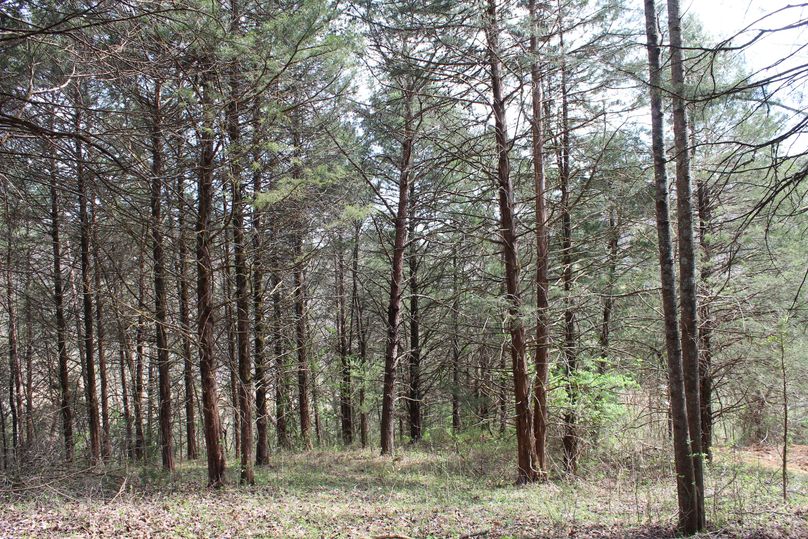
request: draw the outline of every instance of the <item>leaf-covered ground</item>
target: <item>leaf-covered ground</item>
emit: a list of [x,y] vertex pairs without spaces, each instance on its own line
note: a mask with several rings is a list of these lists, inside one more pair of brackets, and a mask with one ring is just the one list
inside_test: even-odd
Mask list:
[[[238,487],[234,468],[229,485],[219,490],[206,489],[204,461],[182,464],[173,479],[151,468],[57,471],[19,479],[0,487],[0,537],[558,537],[672,537],[675,520],[675,495],[669,474],[671,466],[660,452],[624,455],[619,459],[587,463],[579,480],[554,479],[545,484],[523,487],[514,486],[510,448],[491,444],[471,448],[402,450],[396,459],[382,458],[368,450],[273,454],[272,465],[259,468],[255,487]],[[781,500],[779,470],[752,464],[744,451],[721,450],[710,467],[707,489],[707,506],[711,537],[808,537],[808,475],[798,470],[791,477],[789,503]]]

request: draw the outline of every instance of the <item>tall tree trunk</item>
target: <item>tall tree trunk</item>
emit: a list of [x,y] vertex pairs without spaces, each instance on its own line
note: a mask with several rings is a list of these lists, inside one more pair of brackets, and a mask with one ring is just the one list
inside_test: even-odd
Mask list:
[[546,476],[546,445],[548,416],[547,409],[547,383],[549,368],[549,337],[548,260],[549,242],[548,219],[546,203],[546,182],[544,168],[544,109],[539,45],[540,15],[536,0],[530,0],[529,5],[531,24],[530,51],[532,56],[531,73],[531,87],[532,121],[531,126],[536,228],[535,232],[536,252],[536,341],[535,360],[536,376],[534,384],[534,394],[535,402],[533,425],[537,459],[537,470],[542,477]]
[[134,458],[134,447],[132,419],[129,400],[129,390],[126,381],[126,367],[127,363],[131,363],[131,351],[128,346],[123,337],[121,335],[119,363],[123,411],[125,426],[125,458],[130,460]]
[[310,430],[311,422],[311,413],[309,399],[309,371],[307,349],[306,323],[304,277],[302,255],[302,238],[298,232],[294,240],[294,249],[295,267],[293,271],[293,287],[295,323],[295,334],[297,354],[297,370],[300,430],[301,439],[305,449],[312,449],[312,443]]
[[699,530],[705,527],[703,464],[699,370],[697,301],[695,245],[693,231],[693,216],[686,108],[684,97],[684,64],[682,48],[681,20],[678,0],[668,0],[668,25],[671,49],[671,71],[674,139],[675,143],[679,269],[681,323],[680,327],[687,416],[691,442],[698,507]]
[[101,399],[102,450],[102,457],[106,462],[110,459],[112,450],[111,439],[109,409],[109,393],[107,367],[105,347],[105,334],[103,320],[103,303],[101,299],[101,280],[103,269],[100,262],[99,241],[96,204],[92,202],[90,206],[91,212],[92,242],[92,250],[94,285],[96,293],[95,312],[95,319],[97,335],[96,340],[100,381]]
[[185,188],[183,175],[179,174],[177,178],[178,216],[178,269],[179,307],[183,360],[184,398],[187,459],[192,460],[198,459],[198,449],[196,437],[196,422],[195,413],[193,365],[189,297],[189,285],[187,271],[187,253],[185,215],[186,211]]
[[561,115],[560,143],[557,150],[561,196],[560,205],[561,216],[562,270],[562,278],[564,293],[564,339],[563,349],[565,384],[568,401],[565,408],[563,420],[564,424],[562,443],[564,452],[563,463],[565,472],[571,474],[576,473],[578,456],[578,441],[577,408],[578,392],[576,379],[577,371],[577,358],[575,328],[575,313],[572,300],[573,270],[573,261],[570,195],[571,172],[570,165],[570,135],[567,70],[564,48],[564,35],[562,30],[560,34],[560,44],[562,51],[560,71]]
[[[699,349],[700,359],[699,366],[701,433],[702,448],[708,459],[712,459],[712,439],[713,425],[712,402],[712,336],[715,324],[711,311],[711,290],[710,281],[713,272],[712,247],[710,238],[712,215],[712,204],[709,186],[706,181],[699,179],[697,183],[697,189],[699,220],[699,241],[703,258],[700,273],[700,293],[703,299],[698,306],[699,330]],[[695,143],[692,150],[695,151]]]
[[607,250],[608,254],[607,271],[607,279],[606,288],[603,300],[603,304],[600,333],[598,337],[600,361],[598,363],[598,372],[604,375],[607,365],[607,360],[609,356],[609,351],[612,313],[614,306],[614,297],[613,297],[616,274],[619,240],[620,233],[618,220],[616,215],[616,211],[614,207],[609,207],[609,223],[607,231]]
[[368,441],[368,414],[365,408],[365,396],[366,336],[362,319],[363,314],[362,301],[359,292],[359,274],[358,265],[362,222],[357,220],[354,227],[353,247],[351,263],[351,278],[352,282],[350,326],[351,330],[351,338],[349,338],[349,353],[353,356],[353,328],[356,327],[356,336],[358,347],[358,353],[362,378],[358,393],[359,402],[360,436],[360,442],[363,448],[367,447]]
[[514,215],[514,192],[511,180],[509,156],[510,142],[507,129],[506,107],[499,54],[499,27],[496,0],[488,0],[486,34],[492,93],[492,108],[495,124],[496,147],[498,156],[497,175],[500,221],[505,269],[506,300],[508,304],[508,325],[511,338],[510,347],[512,362],[516,418],[518,465],[518,483],[534,482],[537,478],[537,461],[531,417],[529,372],[527,367],[525,330],[520,312],[522,303],[519,287],[519,269],[516,226]]
[[[261,212],[258,208],[254,208],[252,215],[252,290],[253,312],[254,354],[255,393],[256,413],[256,449],[255,464],[264,465],[269,463],[267,401],[267,391],[268,383],[266,369],[264,309],[264,285],[263,252]],[[259,118],[260,108],[257,101],[253,109],[253,128],[255,140],[253,140],[253,165],[260,165],[260,139],[262,135]],[[263,171],[260,166],[256,166],[253,173],[253,188],[254,196],[258,196],[262,189],[262,177]]]
[[171,417],[171,388],[169,354],[166,330],[167,317],[165,275],[165,265],[163,245],[162,222],[163,154],[161,83],[156,80],[152,116],[151,149],[152,156],[151,171],[151,231],[153,262],[153,279],[155,298],[155,322],[159,395],[159,417],[161,458],[163,470],[174,471],[173,444]]
[[199,195],[197,224],[195,229],[196,240],[198,335],[200,350],[200,365],[202,388],[204,427],[207,453],[208,485],[217,487],[223,484],[225,471],[225,458],[223,449],[220,443],[221,423],[218,406],[216,374],[216,360],[213,348],[214,335],[213,300],[213,269],[211,255],[211,214],[213,199],[213,170],[215,155],[213,128],[213,108],[210,95],[210,80],[204,79],[202,85],[201,105],[204,118],[200,134],[200,155],[197,188]]
[[410,243],[408,256],[410,295],[410,318],[409,387],[408,404],[410,435],[411,442],[415,443],[421,440],[422,432],[422,418],[421,357],[419,296],[418,263],[417,243],[415,239],[415,188],[414,183],[410,182],[408,233]]
[[[227,355],[231,404],[233,415],[233,437],[235,457],[240,460],[241,454],[241,441],[238,387],[237,342],[236,328],[233,313],[233,299],[231,271],[231,259],[230,234],[231,230],[227,223],[227,218],[225,218],[224,241],[224,277],[223,281],[225,320],[227,343]],[[224,214],[227,215],[227,205],[226,196],[223,192],[223,200]]]
[[287,449],[291,447],[291,441],[287,425],[288,415],[288,391],[287,387],[285,359],[283,347],[281,299],[281,281],[275,269],[271,274],[273,319],[271,325],[273,344],[273,350],[276,375],[275,391],[276,411],[276,430],[279,447]]
[[661,291],[665,328],[665,335],[668,366],[668,377],[676,475],[680,530],[690,535],[700,530],[698,497],[694,487],[695,483],[693,460],[689,439],[682,361],[681,344],[679,338],[676,305],[676,290],[668,197],[668,183],[665,166],[665,152],[663,136],[663,115],[661,93],[661,82],[660,49],[657,30],[655,5],[654,0],[644,0],[647,46],[649,65],[649,90],[651,103],[652,135],[652,147],[654,166],[656,209],[656,222],[660,269]]
[[5,262],[6,300],[8,323],[9,382],[9,406],[11,414],[12,440],[13,455],[17,463],[20,456],[21,442],[20,423],[20,415],[22,414],[21,377],[18,353],[18,337],[13,274],[13,250],[14,240],[13,235],[14,227],[13,218],[10,212],[8,186],[6,182],[4,197],[7,234],[7,245]]
[[[85,389],[88,412],[88,420],[90,435],[90,453],[91,463],[95,464],[99,462],[101,455],[100,422],[97,396],[94,349],[93,304],[92,278],[90,260],[90,248],[91,226],[88,213],[88,200],[82,141],[76,137],[75,142],[75,149],[77,185],[79,208],[81,265],[84,331],[85,381]],[[77,109],[75,115],[75,132],[81,132],[81,109]]]
[[453,296],[451,320],[452,326],[452,364],[451,362],[452,374],[451,396],[452,404],[452,432],[456,434],[460,431],[462,425],[461,421],[460,404],[460,368],[459,323],[460,301],[459,278],[457,247],[455,243],[452,249],[452,284]]
[[60,410],[62,418],[63,438],[65,449],[65,459],[68,463],[72,462],[74,442],[73,435],[73,417],[71,405],[71,395],[69,375],[67,344],[67,327],[64,308],[64,295],[61,262],[60,213],[57,188],[57,173],[55,160],[52,147],[49,151],[50,163],[50,180],[49,184],[51,204],[51,230],[53,261],[53,284],[56,324],[59,373],[60,399]]
[[[238,60],[234,60],[229,76],[230,80],[230,94],[226,122],[231,151],[229,162],[232,186],[233,208],[233,224],[236,294],[236,320],[238,367],[239,431],[241,442],[241,457],[240,480],[242,484],[254,484],[252,399],[253,397],[250,348],[250,328],[249,311],[250,299],[245,238],[244,193],[240,155],[241,134],[239,124],[240,101],[239,90],[240,85]],[[231,34],[240,35],[238,0],[231,0]]]
[[346,307],[344,250],[342,234],[340,231],[336,237],[335,254],[335,272],[337,317],[336,321],[338,354],[340,359],[341,377],[339,390],[341,431],[343,444],[348,445],[352,443],[353,435],[353,411],[351,399],[352,388],[351,369],[348,341],[348,332],[346,328]]
[[138,279],[138,314],[136,330],[136,362],[133,374],[134,380],[134,397],[135,433],[135,458],[140,461],[144,460],[146,456],[146,444],[144,430],[143,415],[144,369],[145,355],[144,351],[145,333],[145,318],[144,314],[146,310],[145,295],[145,258],[144,247],[141,242],[140,249]]
[[398,358],[400,314],[403,291],[403,265],[408,232],[407,225],[414,140],[412,101],[414,93],[408,89],[403,89],[404,107],[404,127],[399,168],[398,205],[394,221],[395,234],[390,283],[390,290],[387,313],[387,335],[385,355],[381,426],[381,455],[392,455],[394,451],[394,423],[396,392],[396,374]]

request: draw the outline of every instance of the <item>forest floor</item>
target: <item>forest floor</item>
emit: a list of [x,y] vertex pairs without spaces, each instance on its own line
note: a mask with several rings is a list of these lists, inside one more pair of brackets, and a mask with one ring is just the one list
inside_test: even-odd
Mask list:
[[[673,537],[676,511],[670,463],[660,447],[640,452],[625,452],[615,459],[585,460],[579,479],[553,479],[547,483],[524,487],[514,486],[510,446],[492,442],[468,446],[404,448],[395,459],[383,458],[371,450],[323,451],[274,454],[271,465],[256,469],[256,486],[238,487],[234,460],[229,463],[229,485],[217,490],[206,489],[204,461],[182,463],[173,478],[151,468],[114,468],[52,472],[0,485],[0,537],[451,537],[480,538],[503,537],[648,538]],[[703,537],[744,537],[755,538],[808,537],[808,446],[794,448],[788,502],[783,502],[776,449],[718,449],[708,471],[706,499],[710,532]]]

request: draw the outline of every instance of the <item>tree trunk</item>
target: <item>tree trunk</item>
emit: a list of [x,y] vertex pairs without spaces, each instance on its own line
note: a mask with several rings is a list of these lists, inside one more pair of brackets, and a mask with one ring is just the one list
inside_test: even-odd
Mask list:
[[196,429],[192,348],[187,266],[187,256],[185,214],[187,210],[185,198],[185,188],[183,175],[179,174],[177,178],[178,214],[178,271],[179,307],[183,360],[184,398],[187,458],[192,461],[198,458],[198,449],[196,437]]
[[[91,226],[88,214],[88,197],[86,187],[86,174],[84,168],[82,141],[77,138],[75,142],[77,185],[79,204],[80,242],[84,331],[85,381],[85,389],[88,411],[88,420],[90,435],[90,453],[91,463],[95,464],[99,462],[101,455],[100,422],[97,395],[94,350],[93,303],[92,279],[90,260],[90,248]],[[78,108],[75,115],[75,128],[77,132],[81,132],[81,115]]]
[[410,181],[408,237],[410,241],[408,258],[410,294],[410,320],[409,387],[408,404],[410,435],[411,443],[420,442],[422,434],[422,416],[421,403],[422,399],[421,378],[421,359],[419,293],[417,243],[415,239],[415,192],[414,183]]
[[[242,484],[254,484],[252,399],[253,395],[251,358],[250,353],[250,325],[249,314],[250,298],[245,237],[244,194],[240,156],[241,135],[239,126],[240,88],[238,59],[233,61],[229,76],[230,92],[226,121],[231,153],[229,161],[232,186],[233,208],[232,224],[233,228],[236,292],[236,320],[238,367],[239,432],[241,441],[241,459],[240,480]],[[231,0],[231,34],[240,35],[240,18],[238,0]]]
[[[255,461],[256,465],[265,465],[269,463],[267,403],[267,388],[268,384],[266,370],[264,311],[264,285],[262,227],[261,212],[258,208],[254,208],[252,215],[252,246],[253,252],[252,265],[252,285],[254,348],[255,399],[256,407],[256,452]],[[253,127],[255,139],[253,143],[253,160],[254,164],[260,164],[260,144],[261,132],[259,118],[259,105],[256,101],[253,112]],[[256,197],[262,190],[262,169],[259,165],[253,172],[253,192]]]
[[109,460],[112,453],[109,411],[109,394],[106,355],[105,350],[105,336],[103,320],[103,304],[100,293],[102,273],[103,269],[101,265],[98,241],[98,229],[96,203],[90,203],[92,235],[92,252],[94,283],[96,293],[95,312],[95,319],[97,335],[96,341],[98,358],[99,373],[101,385],[101,414],[102,436],[102,456],[105,462]]
[[300,425],[300,433],[302,442],[305,449],[312,449],[312,443],[310,430],[311,422],[311,415],[309,399],[309,371],[307,351],[307,346],[304,279],[302,256],[302,239],[298,232],[294,240],[294,249],[295,267],[293,271],[293,287],[295,323],[295,334],[297,353],[297,371]]
[[530,385],[526,357],[526,346],[525,331],[520,311],[522,303],[519,287],[519,266],[514,214],[514,190],[511,182],[509,155],[510,143],[507,129],[506,108],[499,55],[499,33],[496,0],[488,0],[486,34],[492,93],[492,108],[495,124],[496,147],[498,156],[497,175],[500,221],[505,269],[506,300],[508,304],[508,326],[511,338],[510,347],[512,362],[516,416],[518,467],[518,483],[534,482],[537,478],[537,463],[530,405]]
[[674,138],[675,142],[679,270],[680,301],[681,321],[680,327],[687,416],[691,442],[698,509],[698,528],[703,529],[705,525],[702,437],[700,404],[696,267],[693,228],[693,216],[687,123],[684,95],[684,64],[682,48],[681,20],[678,0],[668,0],[668,23],[671,51],[671,71]]
[[213,294],[213,269],[211,255],[211,214],[213,199],[213,170],[215,155],[213,128],[213,109],[210,96],[210,80],[203,80],[201,102],[204,119],[201,131],[199,168],[197,189],[199,194],[198,213],[196,227],[196,243],[198,334],[200,350],[200,365],[202,389],[204,427],[207,453],[208,485],[216,487],[222,485],[225,479],[225,456],[220,442],[221,422],[219,414],[216,375],[216,360],[213,349],[214,339]]
[[549,242],[548,217],[546,205],[546,182],[544,168],[544,106],[539,46],[539,9],[536,0],[530,0],[529,7],[531,23],[530,51],[532,56],[531,73],[531,88],[532,120],[531,127],[536,228],[535,232],[536,250],[536,343],[535,358],[536,376],[534,386],[535,403],[533,425],[537,459],[537,470],[542,477],[546,476],[547,467],[546,456],[547,420],[547,383],[549,368],[549,337],[548,260]]
[[346,327],[346,308],[344,249],[341,232],[336,236],[335,255],[335,272],[337,317],[336,321],[338,354],[340,359],[341,377],[339,390],[341,431],[343,444],[351,445],[353,437],[353,412],[351,398],[352,389],[351,368],[348,346],[348,337]]
[[453,299],[451,316],[452,326],[452,364],[451,362],[452,374],[451,396],[452,402],[452,433],[458,434],[462,426],[460,408],[460,369],[459,322],[460,300],[458,259],[457,254],[457,246],[453,244],[452,255],[452,281]]
[[138,279],[138,313],[136,333],[136,365],[133,373],[134,381],[135,445],[135,456],[138,461],[144,460],[146,447],[143,422],[144,364],[145,319],[144,314],[146,309],[145,298],[145,272],[144,265],[145,255],[142,243],[140,249]]
[[660,268],[661,290],[665,327],[665,336],[668,361],[668,376],[676,474],[680,530],[690,535],[700,530],[698,497],[694,489],[694,469],[689,437],[684,385],[676,306],[676,288],[668,200],[668,183],[665,167],[665,152],[663,138],[663,116],[661,94],[661,81],[660,50],[657,30],[654,0],[644,0],[647,46],[649,65],[649,88],[652,116],[652,147],[654,166],[656,209],[656,222]]
[[62,421],[66,463],[72,462],[74,442],[73,437],[73,418],[71,406],[71,395],[69,375],[67,344],[67,327],[64,309],[64,297],[61,262],[60,219],[60,214],[57,190],[57,181],[55,160],[51,152],[50,167],[51,228],[53,260],[53,283],[56,324],[59,371],[59,382],[61,398],[60,405]]
[[710,279],[712,275],[712,251],[710,239],[712,212],[712,205],[708,183],[700,179],[697,183],[697,190],[699,217],[699,240],[703,257],[700,274],[700,284],[702,300],[698,307],[698,317],[701,323],[699,327],[699,348],[700,358],[699,367],[701,432],[702,448],[708,459],[712,459],[712,439],[713,425],[712,402],[712,336],[715,322],[711,314],[711,294]]
[[155,298],[155,322],[159,395],[159,414],[161,458],[163,469],[174,472],[173,446],[171,416],[171,388],[169,354],[166,330],[167,317],[166,310],[165,264],[163,246],[162,221],[163,152],[161,82],[155,82],[155,92],[152,113],[151,151],[152,155],[151,172],[151,231],[153,262],[153,279]]
[[12,256],[14,242],[13,233],[14,227],[8,201],[8,188],[6,184],[5,195],[5,212],[7,232],[6,269],[5,273],[6,281],[6,300],[8,323],[9,382],[9,406],[11,414],[12,440],[12,449],[15,462],[19,464],[20,451],[21,447],[20,416],[22,412],[21,377],[18,353],[18,342],[17,319],[15,305],[15,296],[13,276],[13,260]]
[[276,429],[279,447],[287,449],[291,447],[291,441],[287,425],[288,408],[288,393],[286,379],[286,371],[282,337],[281,290],[282,282],[274,270],[271,275],[273,317],[271,326],[272,332],[274,361],[276,373],[275,393],[276,409]]
[[413,96],[412,91],[405,89],[403,94],[404,104],[404,128],[399,167],[398,205],[394,221],[395,234],[390,283],[390,290],[387,313],[387,334],[385,355],[381,427],[381,455],[394,455],[394,423],[396,392],[396,374],[398,358],[400,315],[403,286],[403,264],[408,231],[407,224],[411,176],[411,169],[414,140],[412,104]]

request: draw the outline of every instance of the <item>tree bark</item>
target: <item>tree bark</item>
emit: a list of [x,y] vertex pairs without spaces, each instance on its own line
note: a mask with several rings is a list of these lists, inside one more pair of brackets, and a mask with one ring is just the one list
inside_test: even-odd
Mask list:
[[[267,400],[267,389],[268,385],[266,367],[264,311],[264,284],[262,226],[260,209],[255,207],[252,214],[252,290],[253,312],[254,354],[255,393],[256,413],[256,448],[255,461],[256,465],[265,465],[269,463]],[[262,190],[262,176],[263,170],[260,166],[260,142],[261,132],[259,118],[259,107],[257,102],[253,111],[253,127],[255,139],[253,143],[253,162],[256,167],[253,174],[253,192],[256,197]]]
[[73,424],[73,416],[71,406],[71,395],[69,375],[67,344],[67,327],[64,308],[64,295],[61,262],[60,215],[57,187],[56,167],[51,148],[50,161],[50,187],[51,210],[51,230],[53,261],[53,284],[56,324],[60,391],[60,410],[62,418],[63,436],[66,463],[72,462],[74,453]]
[[699,367],[695,244],[693,230],[693,216],[686,108],[684,96],[684,64],[682,48],[681,23],[679,0],[668,0],[668,25],[671,49],[671,59],[670,63],[672,88],[673,122],[676,162],[676,172],[679,272],[681,322],[680,327],[687,416],[691,442],[698,509],[698,528],[703,529],[705,525],[702,435],[701,425]]
[[390,283],[390,290],[387,313],[387,333],[385,355],[380,442],[382,455],[394,455],[394,421],[396,394],[396,374],[398,359],[400,315],[403,286],[403,267],[405,250],[407,239],[407,220],[409,201],[412,158],[414,142],[413,117],[412,109],[413,91],[404,88],[403,92],[404,106],[404,126],[399,167],[398,205],[394,221],[395,234]]
[[408,264],[409,268],[410,304],[410,317],[409,386],[408,404],[410,435],[410,439],[412,443],[420,441],[422,436],[422,416],[421,403],[422,399],[421,376],[420,312],[419,307],[418,255],[415,237],[415,192],[414,183],[410,181],[408,232],[409,244]]
[[96,341],[100,381],[101,401],[102,449],[102,457],[106,462],[110,459],[112,450],[111,439],[109,409],[109,395],[107,367],[105,347],[105,335],[103,319],[103,304],[100,293],[101,287],[102,268],[100,260],[96,203],[92,202],[90,206],[91,212],[92,242],[92,250],[94,285],[96,293],[95,312],[95,319],[97,335]]
[[544,167],[544,105],[539,45],[539,7],[536,0],[530,0],[529,7],[531,26],[530,51],[532,56],[531,73],[531,89],[532,121],[531,126],[536,228],[535,232],[536,250],[536,275],[535,279],[537,308],[535,361],[536,375],[534,386],[535,405],[533,419],[533,425],[537,459],[537,471],[542,477],[546,476],[547,467],[546,456],[547,420],[547,383],[549,368],[549,334],[548,263],[549,241],[548,218],[546,203],[546,183]]
[[183,175],[179,173],[177,180],[178,230],[178,270],[179,306],[183,361],[184,400],[186,431],[186,450],[188,460],[194,460],[198,458],[198,447],[196,437],[196,428],[192,348],[189,297],[189,281],[187,273],[187,255],[185,215],[187,210],[185,198],[185,188]]
[[662,300],[665,328],[671,420],[673,433],[674,454],[677,482],[677,494],[679,513],[679,529],[690,535],[700,530],[698,498],[694,488],[695,476],[689,438],[686,405],[676,305],[676,288],[668,197],[668,181],[666,176],[663,134],[663,117],[661,93],[661,82],[660,49],[657,30],[655,0],[645,0],[645,12],[647,47],[649,66],[649,91],[651,103],[652,135],[652,147],[655,183],[656,217]]
[[352,387],[352,377],[348,343],[348,333],[346,327],[346,307],[344,248],[341,231],[335,239],[335,264],[336,304],[337,316],[336,322],[338,355],[340,359],[341,379],[339,388],[341,433],[343,444],[350,445],[353,439],[353,411],[351,399]]
[[[90,260],[90,249],[91,227],[88,212],[88,200],[82,141],[76,137],[75,144],[76,170],[79,205],[80,241],[84,332],[85,389],[88,411],[88,419],[90,435],[90,458],[92,464],[97,464],[100,460],[101,455],[100,422],[97,396],[94,349],[93,304],[92,278]],[[81,131],[81,115],[78,108],[75,114],[75,127],[77,133]]]
[[152,156],[151,171],[151,230],[153,265],[153,279],[155,298],[155,322],[159,395],[159,414],[161,458],[163,469],[174,472],[173,443],[171,418],[171,388],[169,354],[166,330],[167,316],[166,311],[165,260],[163,246],[162,221],[163,151],[161,83],[156,80],[152,116],[151,149]]
[[200,365],[202,389],[204,426],[207,453],[208,485],[216,487],[221,486],[225,479],[225,456],[220,442],[221,422],[219,414],[216,375],[216,361],[213,348],[214,335],[213,300],[213,271],[211,255],[211,214],[213,199],[213,170],[215,155],[213,128],[213,110],[210,94],[210,82],[204,74],[201,99],[202,111],[204,117],[200,132],[200,152],[197,189],[199,196],[196,229],[197,300],[198,308],[198,334],[200,350]]

